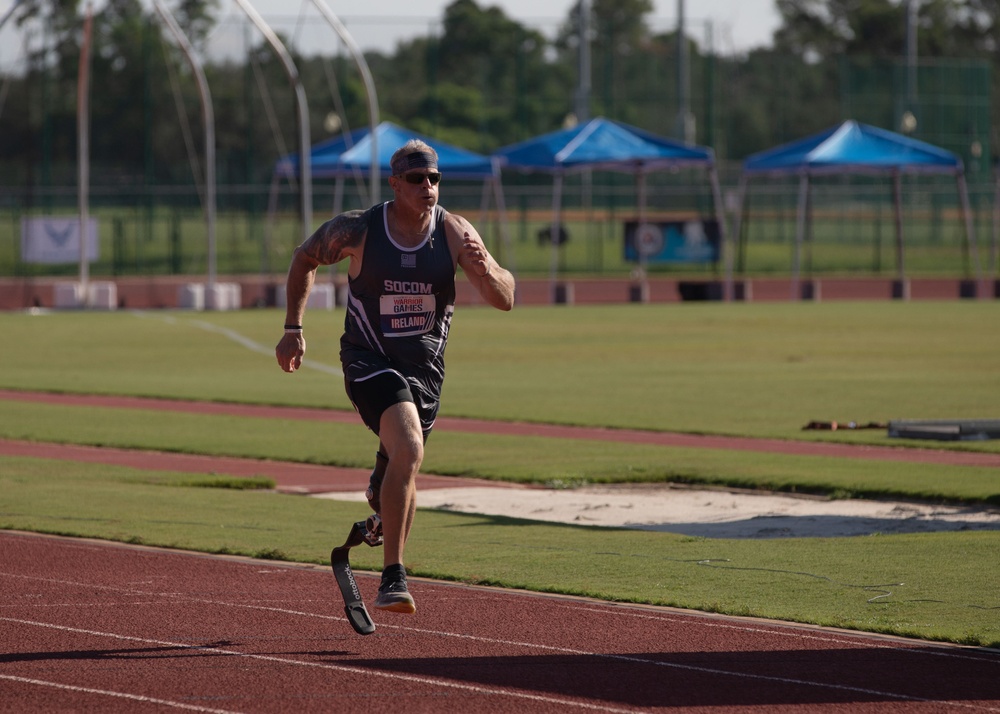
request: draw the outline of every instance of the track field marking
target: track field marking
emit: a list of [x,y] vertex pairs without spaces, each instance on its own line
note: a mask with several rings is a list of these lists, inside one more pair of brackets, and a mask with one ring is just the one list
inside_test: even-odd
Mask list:
[[62,690],[120,698],[145,703],[150,703],[189,711],[193,711],[208,714],[240,714],[229,710],[213,709],[156,698],[122,692],[111,691],[22,677],[0,674],[0,679],[21,683],[49,687]]
[[[635,656],[610,654],[544,644],[484,637],[467,634],[380,623],[379,628],[500,645],[602,659],[753,680],[847,692],[903,701],[938,703],[946,703],[956,707],[980,711],[1000,712],[1000,709],[961,702],[939,700],[860,687],[793,678],[781,677],[667,662]],[[24,575],[5,573],[14,577],[33,580],[142,595],[160,595],[186,601],[218,606],[260,610],[327,620],[346,621],[346,618],[277,607],[190,597],[180,593],[159,593],[112,586]],[[384,673],[376,673],[383,676],[421,683],[436,683],[477,692],[492,693],[496,690],[413,676]],[[335,670],[356,673],[363,670],[340,665],[321,665],[294,660],[233,652],[219,649],[221,653],[308,666],[327,666]],[[905,651],[911,648],[890,648],[883,643],[868,642],[861,638],[857,641],[844,638],[809,636],[819,641],[857,644],[874,649],[901,649]],[[709,626],[718,626],[751,632],[758,632],[798,638],[802,635],[780,628],[772,629],[705,623]],[[105,634],[43,623],[0,617],[0,621],[8,621],[98,635]],[[160,642],[106,633],[106,636],[185,648],[196,648],[202,651],[214,651],[214,648]],[[517,693],[509,695],[540,701],[565,703],[574,706],[585,706],[580,703],[537,695]],[[597,707],[605,711],[618,711]],[[591,607],[591,611],[602,611]]]
[[[254,352],[274,358],[274,347],[263,345],[231,329],[222,327],[202,320],[180,320],[170,315],[155,315],[141,311],[133,311],[133,315],[144,318],[154,317],[170,324],[188,324],[208,332],[219,334]],[[317,362],[311,358],[307,361],[303,361],[302,367],[314,369],[335,376],[343,376],[341,368]]]

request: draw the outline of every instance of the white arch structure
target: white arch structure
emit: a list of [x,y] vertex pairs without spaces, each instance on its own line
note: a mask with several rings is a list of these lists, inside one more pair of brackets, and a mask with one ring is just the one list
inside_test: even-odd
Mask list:
[[[347,47],[359,69],[365,88],[368,102],[369,126],[371,141],[371,166],[369,178],[370,186],[370,201],[373,205],[379,202],[380,184],[377,135],[376,129],[380,122],[377,94],[370,69],[360,49],[346,28],[329,7],[324,0],[313,0],[314,4]],[[309,151],[311,147],[306,147],[304,151]]]
[[154,0],[155,9],[173,35],[191,66],[198,87],[202,108],[202,114],[204,129],[205,173],[204,178],[205,184],[204,207],[206,218],[208,249],[208,268],[207,283],[210,290],[214,287],[217,275],[216,244],[216,150],[214,110],[211,95],[203,69],[195,54],[188,39],[161,0]]
[[311,146],[308,107],[306,96],[296,67],[287,49],[277,35],[247,0],[234,0],[265,37],[280,59],[295,93],[300,156],[304,157],[299,166],[300,213],[304,240],[312,234],[312,182],[309,152]]

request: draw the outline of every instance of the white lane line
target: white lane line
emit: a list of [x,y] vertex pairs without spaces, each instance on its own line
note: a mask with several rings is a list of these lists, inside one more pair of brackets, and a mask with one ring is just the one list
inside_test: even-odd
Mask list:
[[108,638],[156,646],[195,651],[201,654],[210,653],[284,665],[300,666],[340,672],[367,677],[376,676],[418,684],[449,688],[483,695],[508,697],[543,703],[618,714],[631,714],[632,709],[620,709],[584,702],[481,686],[469,685],[443,679],[387,672],[359,667],[304,661],[269,655],[262,655],[238,652],[221,648],[187,644],[78,628],[14,618],[0,617],[0,621],[51,629],[62,632]]
[[[136,317],[154,317],[170,324],[189,324],[208,332],[219,334],[233,341],[251,351],[274,358],[274,347],[263,345],[231,329],[223,327],[201,320],[182,320],[170,315],[154,315],[141,311],[132,311]],[[338,377],[343,376],[343,371],[338,367],[318,362],[312,359],[303,362],[302,367],[313,369]]]
[[148,703],[207,714],[240,714],[229,710],[214,709],[185,704],[178,702],[128,693],[85,687],[29,678],[0,674],[0,679],[21,683],[48,687],[68,691],[85,693],[125,699],[144,703]]

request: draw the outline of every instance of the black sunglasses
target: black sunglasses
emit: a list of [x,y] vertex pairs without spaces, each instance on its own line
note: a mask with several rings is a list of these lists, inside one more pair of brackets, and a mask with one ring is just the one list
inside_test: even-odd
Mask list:
[[411,184],[418,185],[422,184],[425,180],[429,180],[432,186],[439,183],[442,177],[441,172],[430,172],[426,173],[412,172],[396,175],[402,178]]

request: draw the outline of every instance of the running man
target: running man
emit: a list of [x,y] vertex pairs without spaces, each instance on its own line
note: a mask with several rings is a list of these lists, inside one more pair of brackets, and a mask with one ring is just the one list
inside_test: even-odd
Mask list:
[[300,368],[306,348],[302,325],[307,301],[318,267],[348,259],[349,294],[340,354],[347,394],[366,426],[380,438],[367,496],[371,509],[381,517],[384,540],[384,569],[374,607],[392,612],[413,613],[416,607],[407,587],[403,553],[413,522],[416,504],[415,478],[423,460],[424,447],[437,415],[444,376],[444,353],[455,303],[457,266],[461,266],[471,284],[489,305],[508,312],[514,305],[515,279],[497,263],[470,222],[438,205],[440,177],[437,152],[423,141],[411,140],[392,155],[389,182],[394,198],[369,209],[345,212],[326,222],[293,252],[286,285],[287,305],[285,333],[276,347],[277,362],[289,374]]

